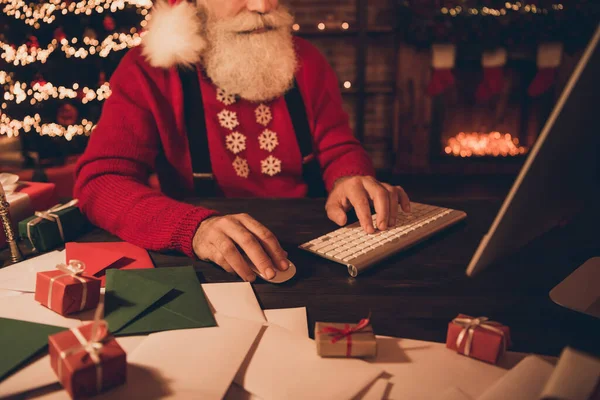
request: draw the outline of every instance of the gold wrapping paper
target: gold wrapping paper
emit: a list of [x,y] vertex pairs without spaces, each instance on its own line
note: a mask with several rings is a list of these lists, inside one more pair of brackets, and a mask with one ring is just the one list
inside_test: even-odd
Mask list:
[[[331,323],[321,322],[317,322],[315,326],[315,339],[317,346],[317,353],[322,357],[337,357],[368,358],[375,357],[377,353],[377,345],[372,326],[368,324],[361,328],[360,324]],[[357,327],[361,329],[356,331]]]

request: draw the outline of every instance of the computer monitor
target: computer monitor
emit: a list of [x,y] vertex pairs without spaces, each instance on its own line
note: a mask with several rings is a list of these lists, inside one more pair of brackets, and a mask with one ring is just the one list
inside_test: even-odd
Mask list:
[[[600,29],[599,25],[562,93],[535,144],[532,148],[520,172],[489,230],[482,240],[471,260],[466,271],[468,276],[473,276],[500,259],[510,254],[595,201],[597,207],[599,198],[600,166],[599,158],[600,136]],[[600,290],[600,283],[596,287]]]

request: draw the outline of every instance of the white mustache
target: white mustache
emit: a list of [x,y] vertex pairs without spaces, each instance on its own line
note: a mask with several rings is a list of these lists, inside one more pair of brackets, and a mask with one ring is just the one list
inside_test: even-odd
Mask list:
[[276,30],[285,28],[290,29],[294,21],[293,17],[285,7],[279,6],[278,8],[266,14],[260,14],[248,11],[245,11],[229,19],[215,22],[219,30],[240,33],[253,31],[259,29],[269,29]]

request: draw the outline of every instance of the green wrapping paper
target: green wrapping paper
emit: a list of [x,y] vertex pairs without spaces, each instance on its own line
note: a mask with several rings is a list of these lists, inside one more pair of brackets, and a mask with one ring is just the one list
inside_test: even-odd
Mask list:
[[36,250],[42,252],[49,251],[61,246],[66,242],[72,241],[89,229],[90,225],[77,206],[77,198],[68,203],[63,205],[57,205],[48,210],[42,211],[38,211],[32,216],[19,222],[18,226],[19,230],[19,236],[23,239],[29,241],[32,247]]

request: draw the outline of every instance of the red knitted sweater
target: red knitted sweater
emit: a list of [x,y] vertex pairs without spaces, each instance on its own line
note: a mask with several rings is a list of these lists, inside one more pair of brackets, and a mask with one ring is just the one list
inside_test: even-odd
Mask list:
[[[192,169],[184,118],[181,83],[177,71],[151,67],[144,59],[139,48],[133,48],[123,59],[111,79],[112,94],[105,103],[101,117],[76,168],[75,194],[82,210],[92,223],[130,242],[149,250],[160,251],[175,250],[194,258],[192,240],[198,225],[206,218],[219,212],[183,203],[180,199],[193,194]],[[201,82],[212,170],[219,186],[227,197],[304,197],[308,189],[302,178],[302,159],[284,97],[265,104],[259,119],[256,110],[260,105],[242,100],[217,95],[217,88],[201,73]],[[331,189],[338,178],[351,175],[375,175],[370,159],[353,135],[344,111],[335,73],[317,49],[302,39],[294,39],[300,65],[296,77],[306,108],[316,153],[327,189]],[[162,192],[148,187],[148,176],[155,171],[158,176]]]

